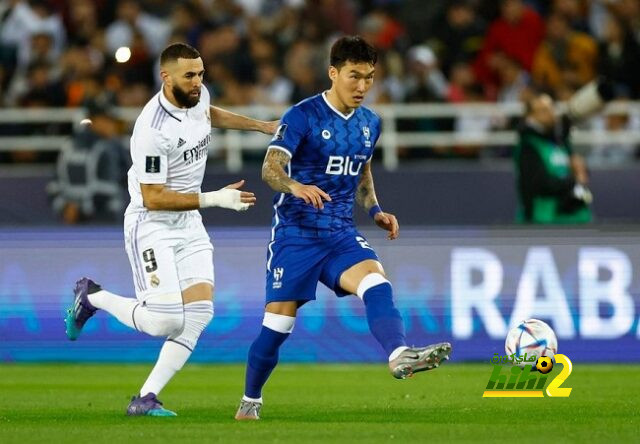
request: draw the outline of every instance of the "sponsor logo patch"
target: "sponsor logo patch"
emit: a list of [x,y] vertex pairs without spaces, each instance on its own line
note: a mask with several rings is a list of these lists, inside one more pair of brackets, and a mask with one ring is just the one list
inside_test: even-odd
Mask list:
[[284,140],[284,138],[288,125],[286,124],[281,124],[277,129],[272,140],[275,141],[280,141]]

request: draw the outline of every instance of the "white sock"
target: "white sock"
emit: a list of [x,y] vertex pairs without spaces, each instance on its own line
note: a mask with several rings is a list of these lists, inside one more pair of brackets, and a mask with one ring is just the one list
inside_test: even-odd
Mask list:
[[180,293],[155,296],[143,306],[136,299],[119,296],[105,290],[101,290],[88,295],[89,302],[97,308],[107,311],[128,327],[141,331],[153,336],[166,336],[180,332],[183,327],[184,316]]
[[405,350],[409,348],[410,347],[404,346],[400,346],[393,350],[389,357],[389,362],[395,359]]
[[132,314],[133,310],[138,303],[137,299],[122,297],[104,290],[99,291],[88,295],[89,302],[95,307],[106,311],[115,317],[122,323],[132,328],[135,328],[133,321]]
[[153,393],[157,395],[171,379],[177,371],[181,369],[193,352],[181,344],[168,340],[164,344],[161,350],[157,361],[154,367],[140,391],[140,395],[144,396],[149,393]]
[[157,395],[177,372],[182,368],[190,356],[197,343],[197,341],[202,332],[211,321],[213,317],[213,306],[212,301],[197,301],[184,305],[184,327],[181,332],[169,337],[161,349],[157,362],[140,391],[140,395],[143,396],[151,392]]
[[254,402],[261,403],[263,402],[263,398],[262,397],[255,399],[257,398],[251,398],[244,395],[242,398],[243,401],[250,402]]

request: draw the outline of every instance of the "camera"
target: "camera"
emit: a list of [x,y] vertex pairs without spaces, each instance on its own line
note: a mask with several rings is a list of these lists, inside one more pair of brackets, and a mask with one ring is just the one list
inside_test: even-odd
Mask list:
[[608,101],[614,97],[614,92],[613,85],[605,78],[599,77],[578,90],[567,102],[567,115],[572,122],[576,122],[589,117],[602,109]]

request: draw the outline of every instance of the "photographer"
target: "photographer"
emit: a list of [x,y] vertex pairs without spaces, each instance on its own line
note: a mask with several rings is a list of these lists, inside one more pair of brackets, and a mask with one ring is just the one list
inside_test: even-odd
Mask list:
[[545,94],[538,94],[526,101],[525,108],[525,118],[518,135],[519,140],[514,152],[519,200],[517,221],[521,223],[548,224],[574,224],[591,222],[592,214],[589,205],[591,201],[591,194],[587,187],[588,179],[585,164],[581,156],[572,152],[569,140],[569,132],[572,120],[569,116],[556,117],[553,99]]

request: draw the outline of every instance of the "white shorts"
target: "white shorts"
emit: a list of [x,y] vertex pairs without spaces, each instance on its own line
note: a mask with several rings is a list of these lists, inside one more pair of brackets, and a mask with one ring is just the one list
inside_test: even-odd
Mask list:
[[125,247],[130,261],[137,298],[141,301],[156,295],[179,294],[186,288],[198,282],[214,283],[213,248],[209,237],[203,225],[199,212],[194,211],[186,212],[143,212],[126,215],[124,225]]

